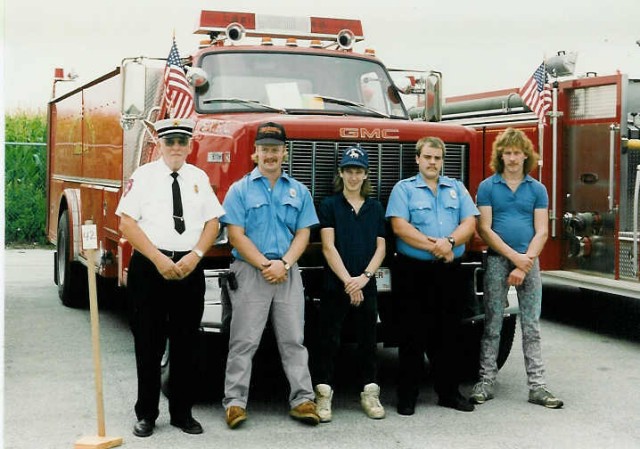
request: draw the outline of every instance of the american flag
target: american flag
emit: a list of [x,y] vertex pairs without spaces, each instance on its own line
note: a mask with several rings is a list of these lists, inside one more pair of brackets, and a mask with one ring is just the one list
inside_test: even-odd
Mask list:
[[538,117],[543,123],[546,119],[546,114],[551,106],[551,95],[549,83],[544,61],[534,72],[519,91],[520,96],[524,102]]
[[165,97],[164,109],[166,112],[166,118],[186,118],[190,117],[194,110],[193,96],[182,65],[175,40],[174,38],[164,73]]

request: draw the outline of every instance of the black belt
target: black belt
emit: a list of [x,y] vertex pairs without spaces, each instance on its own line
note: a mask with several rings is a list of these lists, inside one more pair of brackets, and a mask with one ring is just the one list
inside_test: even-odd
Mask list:
[[158,249],[160,252],[173,260],[179,260],[186,255],[191,252],[191,250],[187,251],[178,251],[168,250]]

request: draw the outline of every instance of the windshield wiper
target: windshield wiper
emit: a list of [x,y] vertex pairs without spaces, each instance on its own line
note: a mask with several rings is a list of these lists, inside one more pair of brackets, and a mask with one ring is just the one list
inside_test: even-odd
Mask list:
[[362,104],[354,102],[350,100],[337,98],[333,97],[316,94],[313,94],[310,96],[319,98],[328,103],[330,103],[357,108],[374,114],[378,116],[386,118],[390,118],[389,115],[368,107]]
[[261,102],[257,100],[244,99],[240,98],[210,98],[202,100],[203,104],[220,103],[226,102],[230,103],[243,104],[262,107],[270,110],[275,111],[282,113],[288,113],[286,109],[274,107]]

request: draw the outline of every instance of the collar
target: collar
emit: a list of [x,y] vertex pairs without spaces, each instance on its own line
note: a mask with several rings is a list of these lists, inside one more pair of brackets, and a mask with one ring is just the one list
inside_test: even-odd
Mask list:
[[[448,177],[440,175],[438,178],[438,182],[437,184],[438,188],[443,187],[455,187],[452,179]],[[426,182],[420,173],[415,176],[416,182],[416,187],[423,188],[429,188]]]
[[[506,185],[506,181],[500,173],[495,173],[492,178],[492,181],[494,184],[501,183]],[[531,176],[527,174],[523,179],[522,182],[533,182],[534,180]]]
[[[162,168],[163,176],[165,175],[169,175],[174,172],[166,165],[166,164],[162,158],[158,159],[159,164]],[[180,176],[184,176],[185,170],[187,163],[185,162],[180,168],[177,172]]]
[[[249,176],[249,180],[253,181],[260,178],[266,178],[259,170],[257,166],[250,172]],[[279,179],[283,179],[287,182],[289,182],[291,178],[290,177],[283,169],[279,178]]]

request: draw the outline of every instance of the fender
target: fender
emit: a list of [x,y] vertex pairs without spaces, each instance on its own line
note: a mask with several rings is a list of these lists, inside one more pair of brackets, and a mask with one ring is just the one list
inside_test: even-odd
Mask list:
[[59,218],[65,207],[64,205],[66,202],[70,224],[69,228],[72,253],[68,255],[70,261],[80,261],[81,241],[82,236],[80,227],[82,222],[81,209],[81,199],[80,190],[68,188],[63,190],[58,211],[58,216]]

